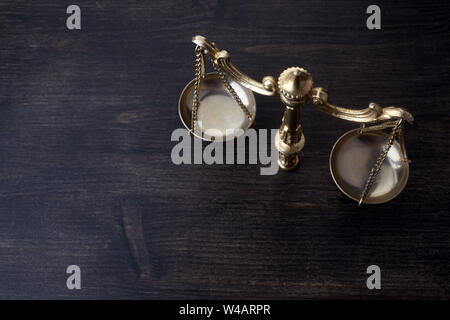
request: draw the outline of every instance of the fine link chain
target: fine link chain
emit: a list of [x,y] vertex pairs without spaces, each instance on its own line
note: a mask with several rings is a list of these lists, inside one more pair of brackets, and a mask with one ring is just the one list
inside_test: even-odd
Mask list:
[[[204,66],[201,64],[204,63],[204,53],[201,47],[197,46],[195,50],[195,78],[193,98],[193,103],[191,119],[191,132],[194,133],[196,128],[197,119],[198,119],[199,96],[201,77],[201,71]],[[226,88],[238,104],[242,110],[246,115],[250,121],[254,121],[252,116],[240,98],[231,85],[229,81],[220,67],[212,58],[211,60],[212,64],[215,70],[224,84]]]
[[219,75],[219,76],[227,89],[234,99],[238,104],[250,121],[254,121],[252,116],[246,107],[243,103],[240,98],[231,85],[229,81],[220,67],[212,58],[211,60],[212,64],[215,70]]
[[380,155],[377,160],[374,167],[371,170],[367,181],[359,201],[359,206],[364,201],[372,187],[373,184],[377,176],[381,169],[382,165],[385,160],[388,153],[394,141],[395,137],[398,133],[403,134],[403,119],[399,119],[392,131],[389,137],[388,141]]
[[201,76],[201,72],[203,60],[203,50],[198,45],[195,50],[195,78],[193,98],[193,102],[191,118],[191,133],[195,133],[195,127],[197,120],[198,115],[199,95]]

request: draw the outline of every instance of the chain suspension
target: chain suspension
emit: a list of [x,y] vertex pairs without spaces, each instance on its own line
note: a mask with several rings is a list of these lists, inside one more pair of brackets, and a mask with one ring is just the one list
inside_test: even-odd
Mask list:
[[[195,77],[193,97],[192,111],[191,118],[191,127],[190,132],[195,134],[198,117],[199,99],[200,84],[202,75],[202,70],[204,70],[204,52],[201,47],[197,46],[195,50]],[[227,77],[222,69],[218,63],[211,59],[212,65],[222,81],[224,85],[230,94],[245,114],[250,121],[254,121],[252,116],[240,98],[231,85]]]
[[199,95],[201,76],[201,71],[203,67],[204,59],[203,55],[203,51],[198,45],[195,50],[195,78],[193,98],[193,102],[191,118],[191,133],[194,133],[198,115]]
[[379,156],[374,166],[371,170],[365,186],[362,193],[359,202],[359,206],[365,200],[372,187],[375,180],[381,169],[382,165],[385,160],[388,153],[394,141],[395,137],[398,133],[403,134],[403,119],[398,120],[391,133],[389,137],[388,141],[383,150]]
[[231,95],[238,104],[250,121],[254,121],[252,116],[246,107],[241,100],[239,96],[235,91],[223,71],[220,67],[218,63],[216,63],[212,58],[211,60],[212,64],[215,70],[218,74],[226,88]]

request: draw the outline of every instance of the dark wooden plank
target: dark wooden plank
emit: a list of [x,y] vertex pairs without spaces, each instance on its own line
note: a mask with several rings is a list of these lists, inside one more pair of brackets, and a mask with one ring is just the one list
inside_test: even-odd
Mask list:
[[[0,2],[0,179],[0,298],[418,298],[449,298],[449,215],[448,184],[449,38],[448,18],[450,9],[446,1],[378,1],[382,11],[382,30],[368,31],[365,26],[367,1],[279,1],[263,3],[259,1],[78,1],[82,11],[82,30],[71,32],[65,28],[65,4],[57,1],[4,1]],[[234,62],[257,80],[266,75],[277,76],[287,66],[300,65],[312,72],[316,84],[329,89],[333,103],[357,107],[366,106],[369,101],[407,107],[414,115],[417,123],[407,128],[407,144],[412,167],[407,188],[398,198],[386,204],[359,208],[336,189],[328,170],[329,151],[338,137],[355,125],[323,115],[308,105],[302,112],[302,123],[307,141],[298,171],[260,177],[258,165],[172,165],[170,132],[181,126],[176,107],[181,90],[193,75],[193,46],[189,39],[195,34],[203,34],[231,53]],[[123,199],[134,199],[142,209],[142,228],[149,260],[145,277],[139,277],[139,261],[145,254],[134,259],[123,225]],[[278,98],[257,96],[258,112],[255,128],[278,128],[283,110]],[[374,292],[365,289],[366,267],[373,263],[382,267],[382,290]],[[70,263],[82,267],[82,291],[67,291],[65,270]]]

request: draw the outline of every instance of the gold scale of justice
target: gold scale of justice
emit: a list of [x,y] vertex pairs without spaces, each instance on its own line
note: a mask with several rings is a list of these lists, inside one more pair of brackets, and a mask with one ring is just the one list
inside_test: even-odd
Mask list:
[[[350,131],[341,136],[333,146],[330,157],[330,169],[333,179],[340,190],[349,197],[361,204],[377,204],[389,201],[398,195],[405,187],[409,174],[409,162],[407,157],[404,139],[404,126],[405,120],[412,125],[413,117],[407,110],[397,107],[381,107],[375,103],[370,103],[368,108],[357,110],[331,105],[328,101],[328,91],[319,87],[314,88],[311,74],[301,67],[292,67],[282,71],[277,82],[272,76],[267,76],[259,83],[239,70],[231,61],[229,55],[225,50],[221,50],[212,42],[197,34],[192,40],[195,45],[195,78],[184,88],[179,100],[179,114],[184,125],[192,134],[206,141],[220,140],[225,141],[236,137],[236,132],[243,133],[253,124],[256,112],[256,104],[253,92],[269,96],[279,93],[281,100],[285,106],[285,110],[281,126],[275,138],[276,147],[279,152],[278,165],[285,170],[291,170],[297,167],[299,160],[299,152],[303,149],[305,140],[300,123],[300,108],[309,101],[320,110],[335,117],[361,124],[359,128]],[[215,70],[213,73],[205,73],[205,57],[209,57]],[[392,128],[389,134],[382,130]]]

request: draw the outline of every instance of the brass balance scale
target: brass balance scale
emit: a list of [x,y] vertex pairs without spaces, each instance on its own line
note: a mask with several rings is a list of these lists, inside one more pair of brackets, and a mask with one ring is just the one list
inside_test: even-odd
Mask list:
[[[277,81],[271,76],[266,76],[259,82],[249,77],[238,69],[231,61],[228,53],[198,34],[191,39],[196,44],[195,55],[195,78],[184,88],[179,101],[179,114],[184,125],[194,135],[206,141],[233,139],[246,131],[253,123],[256,113],[256,104],[253,92],[269,96],[279,93],[281,100],[286,107],[280,128],[275,138],[275,145],[279,152],[278,165],[284,170],[291,170],[297,167],[299,160],[299,152],[304,148],[305,140],[300,123],[300,108],[309,101],[320,110],[335,117],[349,121],[360,123],[360,127],[346,133],[338,139],[332,149],[330,157],[330,169],[333,179],[340,190],[349,197],[361,204],[377,204],[389,201],[398,195],[405,187],[409,174],[409,161],[407,157],[404,138],[404,126],[405,120],[412,125],[413,117],[407,110],[397,107],[381,107],[375,103],[370,103],[368,108],[358,110],[339,107],[328,103],[328,92],[321,87],[314,88],[311,74],[301,67],[291,67],[282,72]],[[205,72],[205,56],[210,59],[215,71],[211,73]],[[382,130],[392,128],[391,134],[387,134]]]

